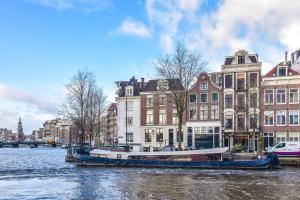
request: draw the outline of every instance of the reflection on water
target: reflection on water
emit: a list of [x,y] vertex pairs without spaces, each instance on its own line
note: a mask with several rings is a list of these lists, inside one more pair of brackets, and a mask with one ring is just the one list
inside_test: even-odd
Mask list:
[[300,169],[292,168],[270,171],[251,171],[229,170],[194,170],[172,169],[114,168],[91,168],[77,167],[73,164],[64,162],[65,150],[58,149],[44,148],[31,149],[29,148],[21,148],[19,149],[0,149],[0,199],[300,199]]

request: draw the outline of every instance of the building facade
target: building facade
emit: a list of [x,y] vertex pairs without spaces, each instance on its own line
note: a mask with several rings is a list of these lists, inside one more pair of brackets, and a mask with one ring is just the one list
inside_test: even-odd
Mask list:
[[246,151],[255,151],[257,148],[257,141],[260,132],[259,127],[259,120],[257,120],[260,112],[259,107],[259,101],[261,78],[261,62],[259,62],[257,54],[249,54],[244,49],[236,52],[234,56],[227,56],[221,70],[223,82],[222,101],[224,103],[223,108],[224,143],[223,145],[231,148],[236,144],[242,144]]
[[290,63],[286,58],[285,62],[280,63],[265,75],[262,79],[261,102],[263,102],[261,107],[262,111],[261,120],[263,122],[262,129],[264,137],[264,146],[266,147],[271,146],[277,143],[287,141],[299,141],[299,133],[300,131],[299,120],[300,100],[299,102],[300,78],[300,73],[296,71],[290,67]]
[[[156,151],[163,147],[168,146],[175,146],[177,149],[178,145],[179,137],[181,137],[182,147],[186,147],[186,138],[183,137],[183,133],[182,131],[180,135],[178,128],[178,119],[176,107],[173,103],[171,94],[171,90],[179,84],[173,84],[174,81],[166,80],[149,80],[140,95],[141,102],[140,105],[141,118],[140,129],[141,146],[143,151]],[[185,120],[184,118],[183,123],[184,125]],[[185,128],[184,126],[183,126],[183,132]]]
[[144,79],[142,79],[140,83],[134,76],[128,81],[116,81],[117,91],[117,99],[116,97],[118,113],[117,118],[117,124],[118,128],[117,132],[118,136],[118,145],[124,145],[129,146],[135,151],[141,151],[140,125],[140,93],[144,87]]
[[198,78],[196,82],[189,92],[187,99],[187,120],[186,124],[187,136],[187,146],[193,149],[199,149],[221,147],[222,145],[222,100],[222,89],[221,85],[222,81],[222,77],[220,73],[214,73],[210,74],[206,73],[201,73]]

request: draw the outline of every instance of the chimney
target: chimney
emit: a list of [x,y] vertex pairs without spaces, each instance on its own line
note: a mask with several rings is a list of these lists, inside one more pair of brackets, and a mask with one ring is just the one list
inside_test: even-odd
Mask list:
[[285,64],[287,64],[287,58],[288,52],[286,50],[285,55]]
[[145,90],[144,89],[144,78],[141,78],[141,91]]

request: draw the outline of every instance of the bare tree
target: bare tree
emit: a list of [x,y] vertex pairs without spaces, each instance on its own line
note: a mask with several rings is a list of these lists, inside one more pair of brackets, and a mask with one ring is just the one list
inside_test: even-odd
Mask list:
[[[64,103],[62,104],[59,112],[63,117],[72,121],[79,131],[80,148],[82,148],[82,144],[85,142],[86,138],[89,138],[90,145],[91,143],[95,132],[97,111],[98,107],[98,101],[97,99],[100,92],[102,95],[102,88],[97,87],[95,77],[93,73],[87,71],[79,70],[71,79],[69,83],[66,86],[67,92],[67,96]],[[105,97],[103,94],[101,98]],[[105,103],[105,98],[103,102]]]
[[169,89],[171,92],[171,97],[172,101],[175,105],[177,110],[178,120],[178,128],[179,136],[178,145],[178,149],[182,149],[181,147],[182,137],[183,139],[182,127],[183,119],[186,106],[186,98],[189,90],[199,74],[204,71],[207,64],[206,62],[202,61],[201,55],[193,51],[188,50],[183,44],[178,42],[175,48],[174,53],[159,57],[155,63],[156,69],[159,75],[163,78],[169,80]]

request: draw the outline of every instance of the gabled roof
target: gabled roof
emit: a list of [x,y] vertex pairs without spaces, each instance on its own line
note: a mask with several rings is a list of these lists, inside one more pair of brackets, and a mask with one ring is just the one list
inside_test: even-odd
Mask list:
[[[277,68],[281,66],[284,66],[284,62],[282,62],[280,63],[274,67],[267,73],[262,77],[274,77],[273,74],[276,74],[277,77]],[[290,64],[289,62],[287,66],[288,67],[288,71],[287,75],[289,76],[293,75],[291,76],[296,75],[300,75],[300,73],[297,71],[293,69],[289,66]],[[291,75],[288,74],[292,73],[291,74]]]
[[115,110],[117,108],[117,104],[115,103],[111,103],[111,104],[108,109],[109,110]]
[[140,84],[134,76],[128,81],[119,81],[119,85],[120,89],[118,93],[119,98],[120,97],[124,97],[125,95],[125,90],[126,86],[132,86],[133,88],[133,96],[139,96],[139,94],[141,90]]
[[[154,80],[149,80],[146,85],[143,91],[148,92],[158,91],[157,87],[158,81],[159,81],[163,79],[158,79]],[[179,80],[177,79],[167,79],[169,88],[168,90],[174,90],[176,89],[180,90],[184,89]]]

